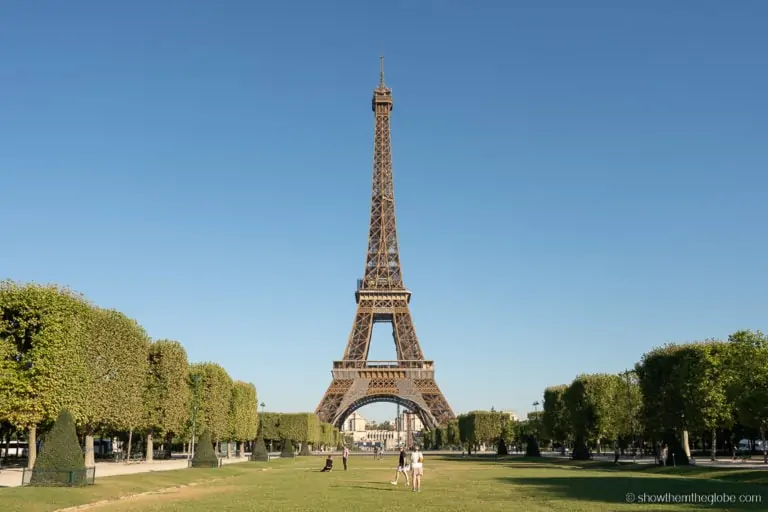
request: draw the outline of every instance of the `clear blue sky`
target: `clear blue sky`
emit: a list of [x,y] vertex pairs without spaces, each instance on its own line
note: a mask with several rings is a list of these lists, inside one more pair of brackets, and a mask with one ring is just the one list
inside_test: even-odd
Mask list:
[[[405,282],[413,292],[412,311],[426,357],[436,360],[438,381],[456,412],[493,407],[528,412],[546,385],[567,383],[579,372],[618,372],[634,364],[646,350],[665,342],[720,337],[740,328],[765,329],[768,306],[766,172],[768,168],[768,5],[763,2],[654,1],[621,8],[614,3],[531,2],[354,2],[143,1],[125,2],[74,1],[4,2],[0,33],[3,57],[0,69],[0,214],[5,221],[0,252],[0,276],[20,280],[68,284],[101,306],[116,308],[137,319],[153,337],[182,340],[192,361],[217,360],[236,378],[254,382],[268,410],[313,411],[330,381],[331,360],[341,358],[353,319],[355,280],[362,274],[367,237],[373,124],[370,102],[382,51],[395,102],[392,122],[398,225]],[[377,325],[371,357],[393,358],[390,334]],[[383,419],[390,414],[374,407],[367,415]]]

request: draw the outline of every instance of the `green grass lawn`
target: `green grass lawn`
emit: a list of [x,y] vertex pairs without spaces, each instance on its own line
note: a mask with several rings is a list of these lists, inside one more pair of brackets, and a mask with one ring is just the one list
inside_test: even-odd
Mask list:
[[[319,472],[324,460],[319,457],[300,457],[295,460],[236,464],[217,469],[193,469],[98,478],[92,487],[69,489],[47,488],[22,488],[0,489],[0,511],[50,511],[93,502],[86,510],[123,511],[219,511],[242,510],[289,511],[396,511],[400,510],[471,511],[541,511],[700,510],[768,510],[768,470],[711,469],[699,467],[661,468],[630,465],[620,466],[597,462],[576,462],[547,459],[535,461],[512,457],[503,460],[443,458],[427,454],[422,493],[414,493],[402,484],[396,487],[389,483],[394,476],[395,456],[377,462],[370,458],[351,457],[349,471]],[[637,496],[662,494],[679,495],[694,493],[701,495],[761,496],[763,503],[746,504],[626,504],[627,492]]]

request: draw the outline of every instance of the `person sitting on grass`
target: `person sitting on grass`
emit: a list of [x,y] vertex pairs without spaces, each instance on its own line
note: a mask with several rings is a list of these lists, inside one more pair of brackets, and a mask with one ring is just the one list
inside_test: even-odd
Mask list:
[[329,454],[325,462],[325,467],[321,469],[321,472],[331,472],[333,468],[333,464],[332,455]]

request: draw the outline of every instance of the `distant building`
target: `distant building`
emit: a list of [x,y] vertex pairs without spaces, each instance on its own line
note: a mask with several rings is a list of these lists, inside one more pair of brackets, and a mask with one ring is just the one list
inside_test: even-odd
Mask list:
[[514,411],[500,411],[500,414],[508,416],[508,418],[512,420],[513,421],[519,421],[519,417],[517,415]]
[[354,444],[363,449],[371,449],[375,446],[389,450],[394,449],[406,443],[409,421],[411,434],[417,437],[423,426],[417,415],[408,413],[401,414],[400,418],[390,421],[396,428],[392,430],[381,430],[375,428],[376,422],[369,422],[359,413],[355,412],[343,423],[342,433],[347,436],[352,436]]

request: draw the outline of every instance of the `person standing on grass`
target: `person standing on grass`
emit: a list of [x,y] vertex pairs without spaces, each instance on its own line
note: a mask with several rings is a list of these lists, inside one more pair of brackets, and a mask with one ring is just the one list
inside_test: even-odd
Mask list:
[[412,492],[420,492],[421,484],[421,479],[423,475],[423,455],[418,445],[415,445],[412,452],[411,457],[412,479]]
[[344,469],[346,472],[347,468],[347,459],[349,454],[349,450],[346,444],[343,447],[343,452],[342,457]]
[[406,466],[406,460],[405,447],[401,447],[399,455],[398,467],[396,473],[396,477],[394,481],[390,481],[392,485],[398,485],[399,476],[401,473],[404,474],[406,481],[406,485],[410,484],[408,473],[408,466]]

